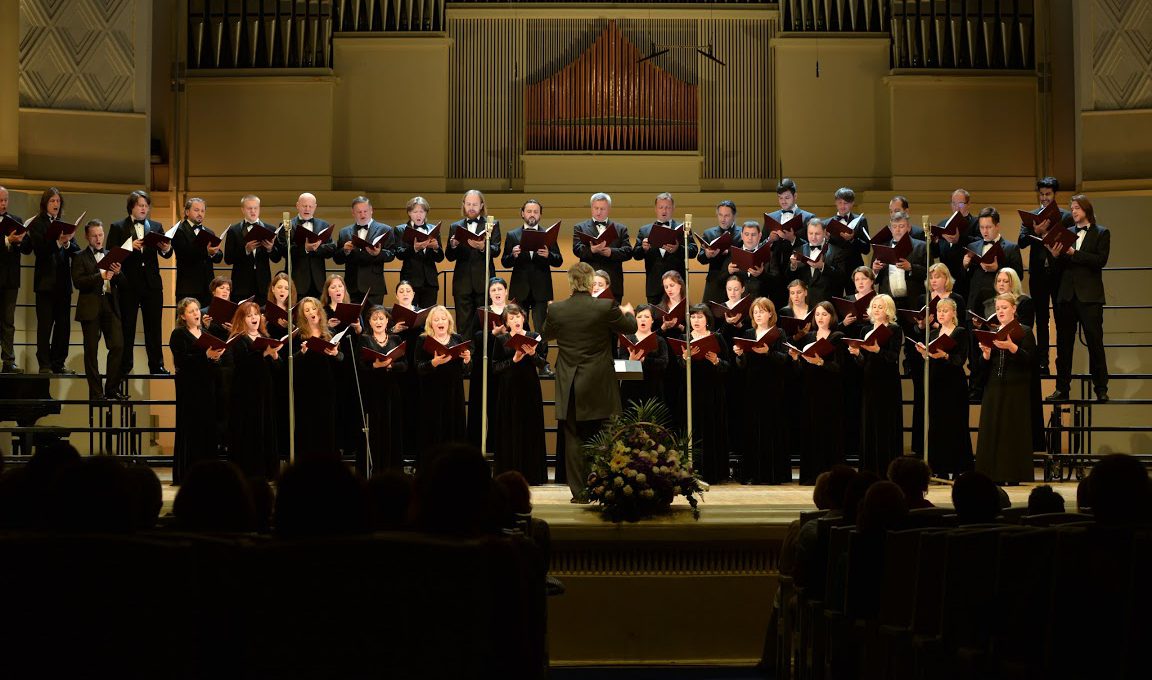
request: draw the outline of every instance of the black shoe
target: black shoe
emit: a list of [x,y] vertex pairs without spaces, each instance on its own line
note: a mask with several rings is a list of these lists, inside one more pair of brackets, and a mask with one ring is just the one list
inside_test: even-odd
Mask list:
[[107,398],[111,400],[124,401],[130,400],[130,396],[126,392],[122,390],[113,391],[107,394]]
[[24,372],[20,369],[16,364],[13,363],[3,364],[2,372],[10,374],[20,374]]
[[539,371],[539,377],[544,378],[552,378],[556,376],[553,371],[549,365],[545,364]]
[[1067,391],[1063,391],[1059,389],[1057,389],[1045,398],[1045,401],[1066,401],[1069,399],[1069,395]]
[[1051,377],[1051,371],[1049,365],[1046,363],[1040,365],[1039,370],[1041,376],[1047,377]]
[[172,375],[163,365],[159,367],[151,370],[151,374],[156,375]]
[[979,388],[972,388],[969,393],[969,401],[974,402],[978,402],[982,401],[983,390]]
[[47,374],[52,374],[53,372],[52,368],[43,367],[39,369],[38,373],[42,375]]
[[77,375],[77,372],[66,367],[61,367],[53,372],[61,375]]
[[1105,403],[1111,400],[1107,390],[1096,390],[1096,401],[1099,403]]

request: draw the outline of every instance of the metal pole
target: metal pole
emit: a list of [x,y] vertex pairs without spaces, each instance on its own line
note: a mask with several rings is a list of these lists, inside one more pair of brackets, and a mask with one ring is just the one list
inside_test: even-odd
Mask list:
[[684,284],[682,294],[682,301],[685,305],[686,312],[685,337],[687,344],[688,357],[686,361],[686,434],[689,447],[691,447],[693,432],[692,379],[692,344],[690,316],[687,312],[687,301],[689,297],[689,277],[690,259],[688,255],[688,240],[690,236],[692,220],[692,214],[686,214],[683,227],[684,235],[683,249],[685,268]]
[[[931,265],[931,224],[929,215],[923,215],[922,220],[922,227],[925,234],[926,250],[925,254],[926,278],[924,337],[925,348],[929,345],[930,325],[928,321],[928,315],[931,308],[931,298],[932,294],[930,283],[931,277],[926,274]],[[928,463],[929,449],[929,405],[930,357],[923,357],[923,366],[922,388],[923,396],[923,455],[925,463]]]
[[488,418],[489,368],[488,340],[490,329],[487,315],[490,311],[490,302],[488,296],[488,284],[491,261],[490,243],[495,221],[493,216],[486,214],[485,221],[484,260],[484,273],[485,289],[483,294],[485,303],[484,308],[485,312],[482,324],[482,370],[481,377],[482,381],[481,424],[481,451],[482,455],[487,453],[486,445],[488,429]]
[[[288,391],[288,415],[289,445],[289,464],[295,464],[295,440],[294,433],[295,425],[294,402],[294,354],[291,344],[293,336],[293,320],[291,311],[293,306],[293,301],[290,294],[287,304],[288,309],[287,334],[286,344],[288,351],[287,365],[288,375],[287,379]],[[289,289],[291,293],[292,283],[291,230],[291,215],[286,210],[283,214],[283,225],[287,247],[286,272],[289,282]]]

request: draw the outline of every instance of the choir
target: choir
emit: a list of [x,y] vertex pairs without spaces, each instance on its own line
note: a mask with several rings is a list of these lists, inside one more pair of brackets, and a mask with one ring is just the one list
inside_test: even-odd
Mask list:
[[[910,224],[906,198],[896,196],[880,237],[873,237],[849,187],[834,193],[835,214],[823,219],[796,206],[796,183],[784,179],[777,188],[780,210],[740,223],[732,200],[717,204],[715,225],[688,239],[673,216],[674,198],[665,192],[655,198],[655,217],[630,242],[626,226],[609,218],[613,199],[603,192],[590,197],[591,218],[572,227],[572,255],[596,269],[591,294],[612,307],[626,301],[622,261],[643,260],[645,277],[634,333],[605,336],[617,358],[642,362],[644,380],[621,382],[622,403],[664,399],[677,429],[687,427],[686,371],[691,362],[695,467],[708,482],[778,484],[792,481],[791,457],[799,455],[801,485],[850,457],[880,476],[903,450],[904,416],[901,375],[913,376],[913,449],[922,451],[924,398],[929,400],[927,435],[931,465],[938,475],[953,476],[975,467],[1008,484],[1031,479],[1031,453],[1043,444],[1038,380],[1047,369],[1049,303],[1057,320],[1057,390],[1049,399],[1066,399],[1072,341],[1079,327],[1087,338],[1098,399],[1107,400],[1107,368],[1101,344],[1102,269],[1107,263],[1109,237],[1085,195],[1075,196],[1068,211],[1044,212],[1056,202],[1057,181],[1046,177],[1036,183],[1040,207],[1024,220],[1018,245],[1001,236],[1000,213],[990,206],[972,215],[967,191],[952,193],[953,216],[926,234]],[[554,234],[541,224],[543,206],[535,199],[523,203],[520,222],[501,239],[498,222],[491,228],[491,266],[484,268],[485,203],[480,191],[464,194],[460,218],[442,236],[422,196],[407,201],[405,223],[393,227],[373,220],[371,201],[360,195],[351,205],[352,223],[338,230],[316,216],[316,196],[301,193],[287,228],[261,222],[258,196],[242,198],[243,219],[219,237],[203,224],[208,206],[199,197],[186,200],[183,220],[170,231],[149,218],[151,198],[140,190],[128,196],[128,217],[111,226],[106,249],[98,220],[86,225],[88,248],[80,250],[58,189],[44,191],[38,214],[26,222],[7,214],[8,191],[0,186],[3,369],[16,373],[11,320],[21,255],[35,256],[36,356],[42,373],[66,373],[73,286],[81,290],[76,315],[83,325],[85,360],[92,399],[123,399],[122,375],[130,371],[137,308],[143,312],[149,371],[165,374],[157,340],[158,258],[176,258],[176,327],[169,340],[176,376],[175,481],[197,460],[224,448],[248,474],[274,478],[288,444],[286,361],[293,356],[297,456],[353,455],[362,470],[427,464],[426,453],[443,440],[480,438],[482,394],[488,392],[488,446],[498,470],[519,470],[534,484],[547,482],[541,377],[551,377],[542,329],[554,298],[550,273],[565,263]],[[709,267],[701,303],[686,300],[684,255]],[[439,263],[454,262],[454,312],[437,304]],[[383,265],[397,258],[404,264],[392,307],[385,306]],[[982,403],[976,456],[968,435],[970,399]],[[110,352],[106,384],[96,374],[95,353],[102,335]],[[1031,297],[1023,293],[1021,250],[1031,247]],[[129,252],[110,267],[100,264],[117,247]],[[232,264],[231,278],[216,277],[213,264]],[[292,277],[269,266],[291,257]],[[495,276],[495,260],[511,271],[510,282]],[[873,248],[898,254],[864,261]],[[342,274],[328,274],[329,264],[344,265]],[[287,338],[291,318],[299,334]]]

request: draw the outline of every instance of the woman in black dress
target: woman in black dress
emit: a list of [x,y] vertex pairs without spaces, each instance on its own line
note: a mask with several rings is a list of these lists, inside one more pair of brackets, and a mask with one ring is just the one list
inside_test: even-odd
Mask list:
[[270,347],[262,351],[252,349],[256,339],[267,335],[262,319],[261,306],[250,301],[240,304],[233,318],[231,338],[236,338],[229,350],[234,371],[230,404],[231,417],[230,422],[230,458],[249,477],[262,477],[269,480],[275,479],[279,471],[279,452],[277,448],[277,421],[274,373],[279,367],[279,347]]
[[445,306],[438,305],[429,312],[424,332],[416,349],[416,366],[422,378],[423,401],[420,421],[423,435],[423,442],[419,462],[421,466],[427,466],[432,462],[428,454],[441,443],[467,441],[463,380],[471,372],[473,355],[471,349],[462,350],[456,358],[425,341],[429,338],[445,348],[463,343],[464,339],[455,332],[455,322]]
[[[404,455],[402,416],[402,394],[399,378],[409,370],[406,355],[402,349],[401,354],[395,358],[381,359],[375,355],[362,351],[358,357],[367,406],[373,473],[387,470],[403,471]],[[387,309],[382,306],[375,306],[368,313],[369,332],[360,335],[360,347],[384,355],[399,347],[403,340],[388,332],[389,318]]]
[[[805,399],[802,390],[802,383],[794,371],[785,377],[784,389],[786,409],[788,416],[787,422],[782,425],[790,428],[789,439],[793,453],[801,462],[808,458],[808,439],[805,433],[806,414],[802,410]],[[812,309],[808,301],[808,287],[803,281],[796,279],[789,283],[787,288],[789,304],[778,310],[778,316],[783,317],[801,319],[806,318]],[[809,322],[792,333],[787,330],[787,324],[781,324],[784,335],[784,340],[795,344],[801,341],[814,326]]]
[[336,365],[336,437],[337,445],[343,455],[352,457],[356,462],[357,470],[366,471],[363,431],[365,417],[360,395],[364,387],[357,382],[355,355],[349,348],[356,347],[364,326],[359,316],[350,322],[337,319],[335,313],[339,304],[359,304],[360,300],[349,300],[344,278],[338,274],[331,274],[326,279],[322,293],[321,301],[328,319],[328,331],[334,336],[343,332],[340,349],[340,360]]
[[337,380],[343,353],[336,347],[329,347],[320,352],[309,349],[307,342],[308,338],[319,338],[325,341],[331,340],[327,316],[320,301],[313,297],[304,297],[297,306],[297,326],[301,332],[293,338],[294,366],[295,443],[297,460],[311,458],[335,457],[339,455],[336,442],[336,420]]
[[[494,314],[501,316],[501,321],[495,325],[489,324],[489,331],[487,335],[488,349],[488,366],[482,370],[483,359],[480,350],[484,341],[484,326],[479,326],[472,340],[477,362],[470,374],[468,396],[468,438],[478,447],[480,446],[482,418],[480,417],[484,383],[489,380],[487,453],[494,453],[494,436],[497,426],[495,381],[492,377],[492,366],[497,338],[508,331],[502,316],[507,306],[507,283],[503,278],[493,277],[489,282],[489,306],[487,310]],[[477,314],[487,319],[486,309],[479,309]]]
[[[231,319],[216,319],[207,313],[211,307],[209,303],[209,307],[202,310],[202,327],[216,337],[225,340],[230,336],[232,328]],[[209,286],[210,297],[230,301],[231,291],[231,280],[227,277],[215,277]]]
[[723,337],[712,333],[713,320],[709,308],[702,304],[692,305],[689,311],[690,334],[693,342],[715,335],[720,351],[702,352],[698,346],[692,347],[690,359],[687,347],[675,362],[684,369],[688,360],[693,360],[692,370],[693,440],[699,442],[698,452],[692,464],[708,484],[726,481],[729,477],[726,396],[725,389],[725,375],[729,369],[728,349]]
[[[848,355],[844,346],[841,350],[840,374],[844,393],[843,430],[844,453],[846,458],[850,457],[859,460],[859,453],[861,438],[862,385],[861,368],[854,360],[847,360]],[[852,278],[855,292],[846,297],[854,302],[864,298],[874,292],[875,273],[870,266],[860,266],[853,271]],[[840,320],[839,329],[846,338],[860,339],[864,335],[868,323],[867,314],[859,317],[855,314],[847,314]]]
[[199,460],[215,460],[217,453],[216,406],[215,402],[219,368],[225,349],[207,350],[197,347],[196,342],[206,331],[201,328],[201,310],[196,298],[186,297],[177,304],[176,326],[171,334],[169,343],[175,367],[176,414],[173,461],[173,485],[179,485],[187,471]]
[[669,358],[667,341],[653,330],[654,320],[654,307],[643,303],[636,310],[635,315],[637,327],[636,334],[626,335],[627,341],[638,344],[650,337],[654,336],[655,347],[652,351],[633,350],[621,344],[616,349],[616,359],[628,359],[641,362],[644,376],[643,380],[621,380],[620,391],[622,407],[626,409],[631,406],[631,402],[642,403],[654,398],[664,399],[664,376],[668,367]]
[[[233,373],[230,356],[226,354],[219,364],[215,380],[214,399],[215,417],[214,424],[216,431],[218,446],[226,450],[230,448],[230,422],[231,415],[229,411]],[[232,324],[230,319],[215,320],[207,313],[210,308],[203,308],[201,312],[201,328],[210,334],[222,340],[227,340],[231,332]],[[230,301],[231,289],[231,280],[226,277],[216,277],[209,285],[210,298]]]
[[[1032,456],[1033,442],[1031,428],[1022,426],[1021,412],[1028,412],[1028,400],[1032,398],[1031,382],[1033,377],[1035,344],[1031,328],[1021,324],[1024,332],[1019,341],[997,340],[993,349],[980,344],[981,351],[989,366],[987,385],[982,399],[976,457],[976,469],[999,483],[1015,484],[1034,481]],[[996,319],[1003,325],[1014,319],[1017,311],[1015,296],[1010,293],[995,296]]]
[[[927,335],[933,338],[941,325],[934,313],[940,300],[951,300],[955,310],[954,316],[958,325],[962,324],[965,315],[963,298],[953,292],[954,281],[947,266],[942,263],[936,263],[929,268],[927,279],[929,288],[926,294],[919,295],[915,301],[915,309],[919,310],[927,307],[923,319],[907,326],[907,338],[923,343],[926,337],[925,328],[929,329]],[[910,374],[913,390],[911,449],[914,454],[922,457],[924,438],[924,383],[922,358],[905,352],[905,365],[910,367]],[[970,350],[966,347],[960,356],[966,359]],[[968,334],[963,334],[966,343],[970,341]],[[921,350],[916,354],[923,355]],[[930,371],[936,370],[930,367]]]
[[[731,310],[745,298],[745,286],[743,277],[734,274],[729,276],[725,282],[726,301],[715,301],[710,307],[716,315],[717,331],[726,340],[728,347],[733,347],[733,338],[739,337],[751,327],[750,313],[722,313],[714,304],[721,304]],[[746,381],[744,371],[730,370],[726,376],[728,401],[733,404],[744,403]],[[744,424],[740,418],[728,418],[729,429],[728,434],[730,450],[740,452],[744,451]]]
[[395,320],[395,307],[399,306],[414,312],[420,311],[415,304],[416,293],[413,285],[408,280],[400,280],[395,289],[395,303],[389,315],[390,323],[389,333],[398,336],[406,345],[406,360],[409,368],[398,376],[402,399],[402,418],[401,423],[404,458],[415,461],[419,452],[421,438],[419,426],[419,411],[421,402],[421,380],[416,368],[416,352],[423,329],[422,325],[410,327],[407,323]]
[[[968,331],[960,324],[956,301],[946,297],[937,302],[935,321],[938,328],[930,329],[927,342],[920,342],[917,346],[919,353],[929,361],[929,406],[931,413],[928,432],[929,464],[935,474],[943,479],[952,478],[973,468],[973,459],[969,421],[968,383],[964,368],[969,349]],[[927,345],[945,335],[957,343],[949,351],[937,350],[930,352]]]
[[893,299],[885,294],[879,294],[872,299],[868,315],[872,323],[871,331],[880,326],[887,326],[891,334],[884,343],[874,342],[857,347],[849,346],[849,352],[862,369],[862,386],[864,397],[862,413],[862,435],[860,469],[869,471],[881,477],[885,476],[889,462],[903,453],[903,406],[899,367],[899,358],[903,343],[903,332],[895,321],[895,307]]
[[[270,337],[283,338],[288,332],[287,316],[292,313],[297,296],[294,284],[284,272],[278,272],[271,280],[267,294],[265,308],[269,304],[274,305],[284,312],[284,318],[278,318],[270,322],[266,313],[265,322]],[[280,357],[281,365],[274,375],[277,414],[282,415],[278,419],[278,431],[277,448],[282,459],[286,459],[289,451],[289,425],[287,416],[288,410],[287,351],[282,351]]]
[[[778,311],[779,316],[801,319],[806,317],[812,309],[808,301],[808,289],[806,283],[796,278],[788,284],[788,292],[789,304]],[[790,337],[784,338],[794,343],[800,341],[806,334],[812,330],[812,326],[810,322]]]
[[[683,361],[671,361],[664,375],[664,399],[670,413],[672,429],[683,431],[686,427],[686,392],[684,366]],[[668,271],[662,277],[662,283],[665,293],[660,305],[663,310],[670,311],[684,299],[683,293],[684,281],[678,271]],[[666,340],[670,338],[683,341],[685,337],[686,329],[684,322],[676,318],[665,319],[660,309],[653,309],[655,317],[654,323],[658,333]]]
[[[735,344],[733,348],[739,373],[744,380],[745,392],[757,405],[755,411],[735,420],[739,421],[743,429],[741,456],[741,478],[745,484],[779,484],[791,482],[792,476],[789,442],[790,430],[785,409],[785,392],[786,376],[790,368],[782,336],[766,346],[747,351]],[[776,328],[777,317],[774,303],[768,297],[760,297],[752,303],[750,310],[753,326],[744,332],[741,337],[757,342]]]
[[804,349],[821,339],[827,339],[834,347],[832,352],[820,356],[810,357],[793,350],[789,352],[799,368],[804,398],[804,435],[807,440],[806,457],[801,459],[799,484],[813,486],[818,475],[844,461],[844,429],[838,426],[834,415],[836,407],[845,402],[841,378],[844,353],[842,332],[838,331],[835,308],[830,301],[822,301],[815,306],[813,316],[816,329],[805,336],[798,347]]
[[[500,389],[489,398],[496,397],[496,421],[502,424],[495,432],[494,461],[496,474],[512,470],[520,471],[531,485],[545,484],[547,479],[542,390],[540,385],[539,370],[546,364],[547,344],[541,341],[541,335],[524,331],[525,313],[518,305],[510,304],[503,310],[508,331],[496,342],[493,369],[494,377]],[[511,350],[508,343],[518,336],[527,336],[538,341],[537,346]]]

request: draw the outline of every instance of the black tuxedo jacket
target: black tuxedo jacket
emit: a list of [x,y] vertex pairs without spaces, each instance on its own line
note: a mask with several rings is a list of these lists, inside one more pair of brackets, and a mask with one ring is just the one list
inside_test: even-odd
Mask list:
[[[844,270],[845,249],[836,245],[825,242],[824,247],[824,268],[815,270],[802,260],[796,270],[792,272],[789,263],[789,270],[794,278],[801,280],[808,286],[808,300],[810,305],[829,300],[834,296],[840,296],[844,289],[846,278]],[[801,246],[798,250],[810,258],[812,247],[808,242],[801,242]]]
[[511,229],[506,235],[501,262],[502,267],[512,269],[509,293],[510,297],[520,301],[530,298],[535,302],[552,300],[554,296],[551,268],[563,266],[563,257],[559,250],[558,244],[549,246],[549,255],[545,258],[522,250],[518,257],[513,257],[512,253],[515,247],[520,245],[524,226]]
[[[1021,250],[1029,249],[1029,254],[1028,272],[1034,277],[1052,274],[1054,266],[1050,252],[1043,245],[1036,242],[1032,237],[1036,236],[1035,232],[1029,227],[1022,223],[1017,244]],[[1070,212],[1060,209],[1060,224],[1070,230],[1076,228]],[[1038,215],[1044,208],[1036,208],[1031,212]]]
[[[26,234],[22,241],[16,245],[10,245],[5,237],[0,236],[3,241],[0,245],[0,290],[9,289],[19,289],[21,278],[20,264],[22,255],[30,254],[33,250],[33,240],[30,234]],[[11,218],[22,223],[23,219],[8,213]]]
[[[105,295],[103,288],[104,281],[91,248],[85,248],[71,260],[71,276],[78,293],[75,316],[76,321],[94,321],[99,319],[103,299]],[[119,310],[116,292],[117,287],[123,283],[125,278],[123,270],[111,279],[112,285],[108,294],[113,309],[119,317]]]
[[[905,272],[905,279],[907,287],[905,298],[912,300],[922,297],[926,291],[927,267],[925,262],[927,245],[924,241],[912,238],[912,251],[906,258],[911,266],[911,270]],[[892,295],[889,279],[890,270],[887,266],[876,272],[875,288],[879,293]]]
[[[863,256],[868,255],[871,249],[869,226],[866,217],[861,216],[855,228],[851,239],[845,240],[829,232],[828,237],[832,244],[838,248],[843,254],[843,265],[846,275],[847,283],[851,283],[851,274],[858,267],[864,265]],[[826,230],[832,219],[840,219],[834,216],[823,220]],[[846,222],[851,223],[857,216],[849,212]]]
[[[722,252],[714,258],[708,258],[704,248],[700,248],[696,259],[699,263],[708,265],[704,292],[701,299],[705,301],[722,301],[726,299],[725,290],[725,282],[729,276],[728,265],[731,259],[728,251]],[[708,243],[718,238],[725,232],[719,225],[706,230],[703,235],[703,239]],[[739,247],[740,242],[741,224],[734,223],[729,229],[732,237],[733,247]]]
[[74,235],[65,248],[59,247],[56,241],[48,239],[47,230],[52,220],[45,214],[38,214],[29,225],[29,236],[32,240],[35,256],[34,279],[34,291],[38,293],[43,292],[71,292],[73,288],[71,273],[71,260],[80,250]]
[[[680,273],[682,277],[686,277],[685,260],[684,252],[679,249],[673,253],[666,253],[662,255],[660,249],[654,247],[645,252],[642,246],[644,241],[650,233],[654,223],[649,223],[639,229],[632,252],[634,259],[643,261],[645,265],[646,279],[645,296],[650,297],[663,295],[662,277],[665,272],[674,270]],[[689,240],[687,244],[689,258],[695,258],[698,254],[698,247],[694,241]],[[668,226],[672,228],[681,227],[682,223],[671,219]]]
[[[301,293],[312,289],[321,290],[326,277],[326,260],[334,257],[337,246],[330,236],[314,252],[307,252],[302,243],[297,243],[293,240],[289,249],[291,260],[293,281],[297,290]],[[328,228],[330,224],[323,220],[314,217],[310,220],[314,232],[320,232]],[[298,215],[292,219],[291,226],[293,230],[297,229],[302,222]]]
[[1071,255],[1063,253],[1056,260],[1060,281],[1056,298],[1056,302],[1069,302],[1075,300],[1087,303],[1106,304],[1105,290],[1102,278],[1102,270],[1107,264],[1110,252],[1110,233],[1108,229],[1099,225],[1094,225],[1089,227],[1080,249]]
[[[172,240],[172,246],[176,256],[176,272],[175,297],[177,301],[185,297],[207,297],[210,284],[214,277],[214,263],[220,263],[224,256],[223,250],[218,251],[215,256],[209,256],[206,245],[195,243],[196,235],[194,226],[186,220],[183,220]],[[201,229],[215,235],[212,230],[202,225]]]
[[[997,272],[985,272],[974,258],[967,269],[967,292],[965,296],[973,309],[982,309],[984,302],[987,298],[995,296],[995,279]],[[1008,267],[1014,269],[1018,275],[1023,272],[1022,256],[1017,245],[1000,236],[1000,244],[1005,254],[1005,261],[1002,267]],[[977,247],[982,245],[982,239],[971,242],[968,252],[974,252]]]
[[345,267],[345,282],[350,294],[350,299],[358,304],[357,298],[369,293],[374,301],[381,300],[388,292],[383,273],[383,264],[395,260],[396,234],[392,227],[372,219],[368,226],[367,239],[370,242],[383,232],[388,233],[379,243],[380,251],[375,257],[362,248],[356,248],[345,254],[344,245],[354,237],[358,227],[354,224],[346,226],[340,230],[333,261]]
[[577,232],[597,236],[598,230],[593,220],[589,219],[575,225],[573,229],[573,252],[580,261],[588,263],[595,270],[603,270],[610,275],[612,293],[618,301],[623,299],[624,284],[622,263],[632,258],[632,249],[626,225],[611,219],[609,223],[614,224],[618,234],[617,241],[608,244],[611,250],[610,256],[603,256],[592,252],[590,246],[574,236]]
[[475,229],[469,229],[463,219],[453,223],[449,229],[449,242],[445,254],[448,260],[455,263],[453,275],[452,289],[454,294],[478,294],[486,296],[488,287],[488,280],[495,276],[495,264],[499,258],[501,246],[500,222],[495,221],[490,240],[490,265],[488,271],[484,270],[484,249],[477,250],[463,241],[458,241],[458,246],[452,247],[451,241],[457,229],[478,230],[482,231],[485,226],[485,216],[481,215]]
[[[439,279],[437,269],[437,263],[444,261],[444,252],[441,237],[437,236],[436,240],[438,247],[434,249],[428,247],[422,251],[418,251],[404,241],[403,236],[405,231],[411,227],[409,223],[394,227],[396,234],[396,258],[403,262],[399,279],[408,281],[413,287],[439,288]],[[426,229],[431,225],[425,225]]]
[[[280,262],[285,253],[285,242],[283,238],[275,238],[271,252],[259,245],[250,253],[246,251],[244,239],[246,235],[245,222],[241,221],[228,227],[225,238],[224,262],[232,265],[231,290],[231,297],[234,302],[253,296],[258,300],[265,299],[271,279],[270,263]],[[276,226],[261,221],[262,225],[272,231],[276,230]]]
[[[144,245],[140,251],[134,250],[121,264],[121,286],[136,290],[163,290],[158,261],[159,257],[169,259],[173,256],[174,247],[164,254],[157,248]],[[126,217],[122,220],[110,224],[105,245],[120,246],[129,238],[136,238],[131,217]],[[144,233],[165,233],[161,224],[150,219],[145,219]]]

